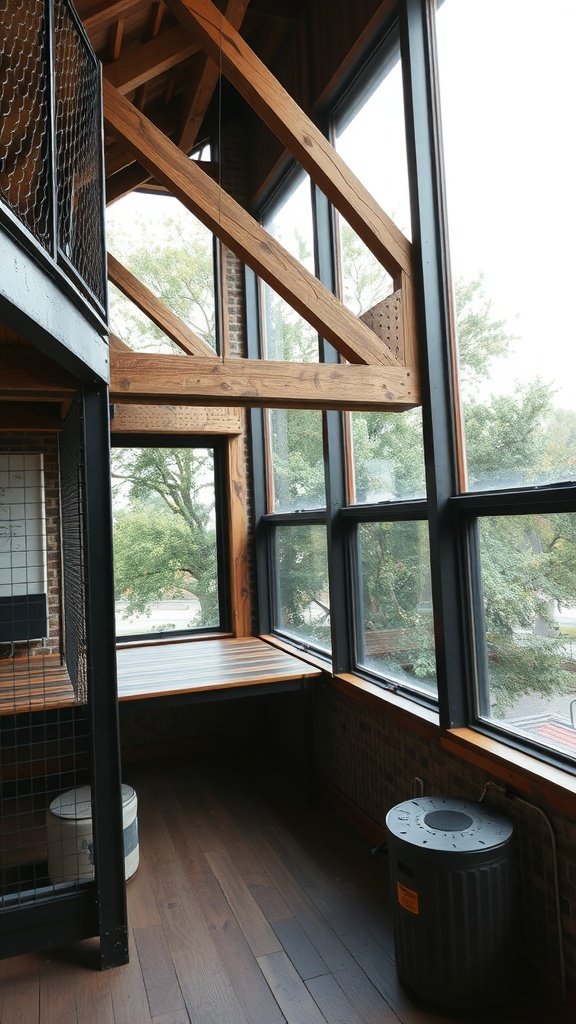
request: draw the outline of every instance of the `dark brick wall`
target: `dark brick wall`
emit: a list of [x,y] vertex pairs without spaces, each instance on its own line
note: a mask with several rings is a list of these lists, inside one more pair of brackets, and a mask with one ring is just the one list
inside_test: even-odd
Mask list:
[[[318,687],[316,711],[317,772],[325,783],[376,823],[383,828],[387,811],[394,805],[411,798],[414,777],[422,778],[425,795],[441,794],[478,801],[489,775],[441,749],[439,744],[407,730],[384,711],[380,714],[339,693],[328,683]],[[515,822],[515,876],[517,881],[519,933],[525,954],[541,970],[553,996],[560,988],[560,963],[555,896],[553,842],[546,822],[539,811],[509,796],[502,796],[491,785],[485,798]],[[562,936],[568,988],[576,993],[576,822],[549,811],[544,804],[540,808],[548,818],[555,836],[562,924]]]

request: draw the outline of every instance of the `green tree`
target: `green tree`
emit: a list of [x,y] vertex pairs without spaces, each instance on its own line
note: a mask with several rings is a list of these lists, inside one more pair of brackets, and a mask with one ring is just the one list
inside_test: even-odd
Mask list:
[[189,626],[214,626],[219,622],[218,605],[216,536],[214,517],[213,455],[211,450],[187,448],[131,448],[113,450],[113,482],[116,495],[114,525],[115,571],[116,596],[126,601],[126,615],[148,611],[152,603],[164,599],[194,597],[199,602],[200,610]]

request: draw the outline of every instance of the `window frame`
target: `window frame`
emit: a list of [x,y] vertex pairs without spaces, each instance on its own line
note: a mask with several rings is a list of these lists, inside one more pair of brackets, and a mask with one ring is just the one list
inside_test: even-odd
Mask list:
[[[427,499],[363,504],[349,504],[347,486],[350,468],[345,461],[347,441],[345,413],[323,413],[327,504],[324,513],[327,531],[332,633],[332,672],[335,678],[348,675],[375,695],[388,691],[405,698],[404,711],[417,717],[437,710],[442,742],[493,743],[510,752],[510,763],[527,756],[565,774],[576,775],[576,759],[482,720],[477,693],[482,692],[482,600],[476,523],[481,516],[530,514],[539,511],[576,512],[576,482],[506,490],[463,492],[463,434],[459,402],[454,317],[446,218],[439,95],[435,40],[436,0],[398,0],[398,25],[361,65],[354,67],[319,126],[329,137],[331,113],[341,111],[349,96],[353,105],[374,79],[374,61],[381,60],[387,42],[399,40],[402,65],[418,327],[423,341],[421,359],[423,427]],[[361,522],[382,522],[412,518],[428,521],[434,631],[436,640],[438,701],[358,666],[355,654],[358,604],[358,568],[354,534]],[[269,514],[265,492],[266,460],[262,410],[252,410],[256,531],[256,561],[261,631],[293,644],[293,639],[279,631],[274,621],[274,573],[272,535],[276,522],[294,522],[313,513]],[[312,185],[317,276],[328,288],[337,293],[337,238],[332,208],[321,192]],[[258,291],[255,276],[247,270],[246,281],[249,356],[258,358]],[[321,359],[338,361],[338,355],[321,339]],[[272,195],[277,198],[283,186],[281,181]]]
[[228,583],[230,559],[228,536],[229,510],[228,505],[226,438],[218,435],[185,435],[133,434],[111,433],[111,448],[181,448],[212,449],[214,454],[214,478],[217,575],[219,625],[210,627],[194,627],[184,630],[176,630],[129,634],[117,636],[117,643],[136,643],[151,640],[167,642],[171,640],[229,633],[231,618],[230,595]]

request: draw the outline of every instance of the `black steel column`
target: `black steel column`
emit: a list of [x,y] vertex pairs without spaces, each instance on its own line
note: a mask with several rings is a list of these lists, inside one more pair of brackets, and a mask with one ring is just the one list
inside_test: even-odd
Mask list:
[[118,707],[117,694],[112,539],[109,407],[108,390],[104,383],[84,390],[84,420],[86,520],[85,524],[86,630],[88,692],[92,737],[92,798],[93,832],[100,943],[100,966],[104,969],[128,962],[127,920],[125,888]]
[[[327,516],[326,520],[328,555],[332,654],[332,669],[334,673],[351,671],[353,664],[351,626],[353,619],[350,603],[352,591],[350,578],[347,539],[347,526],[341,515],[341,509],[346,502],[344,415],[340,412],[330,411],[324,413],[324,450]],[[315,258],[318,277],[327,289],[335,293],[334,249],[333,232],[334,226],[332,208],[326,197],[317,187],[312,186],[312,194],[315,228]],[[320,338],[320,357],[323,363],[338,364],[340,360],[339,354],[334,347]]]
[[449,501],[457,492],[457,476],[448,293],[449,283],[438,91],[437,87],[433,0],[400,0],[400,29],[413,237],[413,249],[420,350],[432,579],[440,723],[445,727],[465,724],[467,720],[469,687],[471,663],[466,639],[463,583],[465,566],[459,546],[457,522]]

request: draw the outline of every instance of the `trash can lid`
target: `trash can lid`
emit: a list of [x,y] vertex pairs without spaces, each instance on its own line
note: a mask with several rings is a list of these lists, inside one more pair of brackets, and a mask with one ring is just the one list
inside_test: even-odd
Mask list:
[[475,802],[439,796],[417,798],[398,804],[389,811],[386,817],[386,827],[394,837],[413,846],[434,850],[457,850],[461,852],[468,852],[497,847],[509,840],[513,831],[513,825],[505,816],[482,804]]
[[[50,804],[50,812],[61,818],[73,820],[83,820],[90,819],[92,815],[91,786],[82,786],[68,791],[57,796]],[[122,784],[122,802],[124,807],[134,797],[134,790],[130,785]]]

